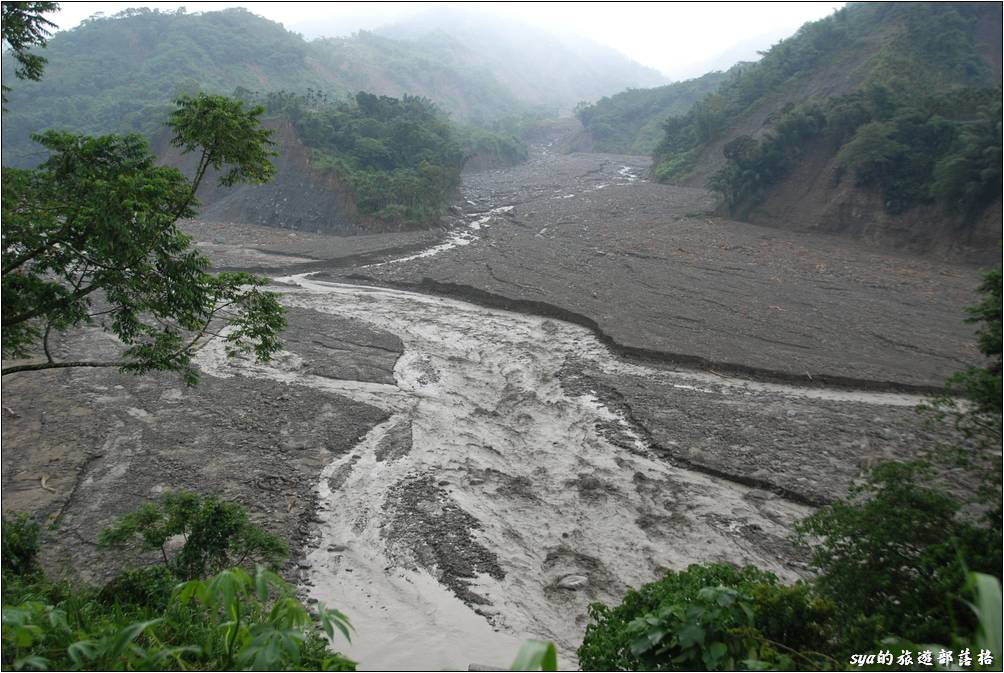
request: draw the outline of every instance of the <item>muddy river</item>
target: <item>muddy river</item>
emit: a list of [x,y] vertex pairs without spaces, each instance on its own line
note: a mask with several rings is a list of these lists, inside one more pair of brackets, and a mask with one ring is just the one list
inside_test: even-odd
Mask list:
[[571,667],[587,620],[586,606],[593,601],[617,602],[627,587],[654,580],[662,570],[705,561],[751,562],[794,580],[800,568],[756,541],[783,538],[808,508],[734,482],[678,467],[659,457],[635,426],[590,391],[567,392],[560,375],[567,362],[584,362],[611,373],[626,372],[693,393],[790,396],[801,399],[850,400],[883,406],[916,404],[918,399],[907,395],[802,388],[727,379],[700,372],[647,367],[618,360],[588,329],[556,320],[486,308],[455,300],[396,290],[315,281],[304,275],[285,278],[284,303],[357,320],[399,336],[406,349],[395,365],[395,385],[340,380],[303,373],[297,356],[288,352],[268,366],[227,363],[219,351],[204,352],[200,364],[208,374],[226,377],[239,373],[335,392],[385,409],[390,416],[327,466],[317,487],[321,496],[320,541],[302,564],[308,596],[347,612],[356,628],[352,643],[343,650],[365,669],[464,669],[471,663],[507,666],[525,637],[551,639],[559,645],[562,667]]

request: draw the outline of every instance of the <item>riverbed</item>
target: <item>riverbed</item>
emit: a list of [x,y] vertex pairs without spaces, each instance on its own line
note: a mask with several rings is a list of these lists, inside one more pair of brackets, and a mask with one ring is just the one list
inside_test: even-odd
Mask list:
[[848,403],[905,410],[921,398],[904,394],[801,387],[724,378],[701,372],[631,363],[615,356],[589,329],[554,319],[487,308],[462,301],[397,290],[318,281],[302,275],[280,279],[285,305],[344,317],[400,337],[404,349],[394,368],[394,385],[333,379],[303,372],[302,360],[287,353],[268,366],[226,362],[219,350],[204,352],[199,365],[210,375],[260,377],[343,395],[385,410],[390,416],[326,467],[316,488],[320,496],[319,538],[304,562],[304,585],[310,597],[348,613],[357,630],[345,652],[368,670],[464,668],[471,663],[505,666],[525,637],[555,640],[565,667],[574,665],[591,601],[618,602],[626,589],[655,579],[663,570],[706,561],[753,563],[791,581],[804,572],[804,559],[786,540],[792,524],[811,509],[805,504],[732,480],[674,464],[651,445],[645,428],[604,399],[603,392],[569,384],[570,368],[639,377],[684,393],[737,399],[754,406],[758,397],[821,405]]

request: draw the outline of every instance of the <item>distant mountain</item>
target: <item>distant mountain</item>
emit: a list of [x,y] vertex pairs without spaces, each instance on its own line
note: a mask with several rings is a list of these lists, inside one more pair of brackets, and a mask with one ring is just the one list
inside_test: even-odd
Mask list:
[[504,119],[531,113],[569,111],[576,103],[630,87],[661,83],[661,76],[608,49],[586,42],[572,44],[536,29],[503,22],[487,25],[454,13],[437,18],[430,14],[379,33],[360,32],[350,37],[309,41],[277,24],[243,9],[193,13],[132,9],[110,17],[92,18],[73,29],[55,34],[44,51],[49,62],[41,82],[14,81],[11,59],[3,59],[3,82],[13,87],[2,131],[5,165],[26,165],[41,158],[28,136],[51,126],[87,133],[135,131],[151,134],[159,129],[171,100],[180,93],[201,90],[230,94],[239,88],[257,92],[318,90],[347,97],[359,90],[396,97],[408,94],[428,98],[458,121],[488,126]]
[[701,77],[650,89],[630,89],[578,109],[576,113],[584,128],[584,134],[575,140],[572,149],[627,154],[652,154],[663,136],[662,124],[667,118],[686,114],[693,105],[707,94],[716,90],[721,83],[727,79],[728,74],[723,72],[711,72]]
[[455,42],[465,48],[465,52],[453,51],[453,58],[461,54],[471,63],[489,71],[520,100],[555,113],[568,114],[581,101],[590,102],[626,89],[658,86],[669,82],[665,76],[628,58],[615,50],[587,39],[557,36],[524,23],[482,12],[449,8],[436,8],[382,28],[378,32],[389,37],[406,40],[433,48],[437,45]]
[[941,250],[973,259],[999,259],[1001,230],[1001,94],[1002,12],[1000,3],[866,3],[849,5],[828,18],[804,25],[795,35],[770,49],[759,62],[733,72],[715,91],[698,101],[686,114],[670,119],[655,154],[654,174],[659,180],[694,186],[709,186],[720,192],[729,214],[765,224],[846,233],[877,243],[910,248],[918,251]]
[[91,18],[74,29],[55,33],[42,53],[48,60],[41,82],[14,80],[11,59],[3,59],[3,82],[12,87],[2,126],[3,160],[5,165],[35,164],[40,157],[37,147],[29,139],[29,134],[52,127],[83,133],[138,132],[153,136],[161,131],[173,99],[181,93],[201,90],[229,94],[239,87],[250,90],[303,89],[308,87],[341,88],[316,69],[312,46],[278,24],[239,9],[193,14],[134,9],[109,18]]

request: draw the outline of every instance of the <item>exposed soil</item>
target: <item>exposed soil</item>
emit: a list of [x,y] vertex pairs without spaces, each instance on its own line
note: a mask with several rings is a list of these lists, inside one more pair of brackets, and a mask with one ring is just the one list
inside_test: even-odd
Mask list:
[[[289,542],[294,555],[286,571],[291,578],[301,548],[312,535],[317,506],[316,483],[332,456],[345,453],[374,425],[387,417],[383,410],[334,394],[312,391],[296,385],[244,377],[203,376],[199,386],[188,387],[172,375],[126,376],[111,370],[55,370],[7,376],[3,382],[3,512],[26,511],[59,524],[43,543],[43,562],[52,573],[73,573],[89,581],[104,581],[135,557],[112,555],[95,548],[98,533],[115,519],[167,491],[183,489],[239,501],[248,507],[254,519]],[[401,351],[400,340],[354,323],[348,331],[344,320],[303,311],[292,318],[282,362],[299,361],[320,376],[337,376],[347,372],[363,381],[392,381],[393,365]],[[108,337],[85,331],[60,347],[99,353]],[[299,339],[299,328],[307,327],[341,349],[336,357]],[[374,347],[362,350],[355,344],[367,339]]]

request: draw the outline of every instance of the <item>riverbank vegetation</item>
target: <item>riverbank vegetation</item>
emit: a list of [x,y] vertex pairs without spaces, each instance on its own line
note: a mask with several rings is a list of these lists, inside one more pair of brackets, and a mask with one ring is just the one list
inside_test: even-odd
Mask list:
[[[286,556],[282,541],[248,522],[246,511],[238,505],[188,493],[167,493],[161,505],[149,504],[118,521],[101,536],[103,545],[121,545],[135,535],[144,549],[156,548],[163,554],[162,561],[129,567],[102,587],[71,579],[50,580],[37,562],[41,529],[38,523],[23,515],[3,523],[3,663],[6,670],[353,670],[356,664],[328,647],[336,636],[350,638],[351,625],[344,614],[319,604],[309,610],[296,596],[294,589],[275,573],[276,563]],[[169,538],[185,535],[185,542],[172,556],[165,550]]]

